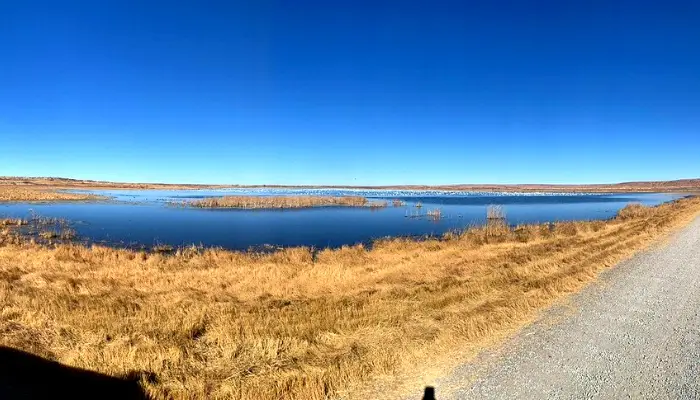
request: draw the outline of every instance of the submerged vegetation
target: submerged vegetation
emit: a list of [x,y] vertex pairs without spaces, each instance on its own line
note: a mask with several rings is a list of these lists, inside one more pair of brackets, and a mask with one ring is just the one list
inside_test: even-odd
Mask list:
[[[307,247],[290,248],[267,254],[192,247],[163,252],[148,252],[71,244],[48,246],[7,239],[18,224],[10,222],[0,232],[0,343],[71,365],[115,375],[144,370],[154,375],[142,383],[154,398],[325,399],[354,392],[385,374],[403,376],[420,365],[455,362],[502,338],[533,318],[538,310],[585,285],[603,270],[700,213],[700,198],[688,198],[654,207],[629,206],[609,221],[572,222],[512,227],[497,222],[421,241],[402,238],[379,240],[369,249],[360,245],[318,251]],[[407,384],[421,385],[406,378]]]
[[441,210],[439,208],[435,208],[437,209],[428,210],[426,214],[429,217],[435,220],[437,220],[441,219],[443,215]]
[[393,199],[392,201],[392,205],[395,207],[401,207],[406,206],[406,202],[402,200],[398,199]]
[[192,206],[202,208],[228,208],[251,209],[279,209],[302,208],[336,206],[359,207],[385,207],[387,203],[380,201],[371,201],[364,197],[358,196],[341,196],[337,197],[325,196],[223,196],[225,197],[209,198],[188,202]]
[[74,241],[77,237],[76,231],[72,229],[68,221],[63,219],[55,218],[42,217],[32,212],[29,219],[13,218],[0,218],[0,245],[4,244],[13,243],[18,244],[26,242],[52,245],[70,243]]
[[53,189],[7,185],[0,185],[0,202],[37,202],[60,201],[75,201],[98,200],[103,198],[97,195],[74,193],[60,192]]

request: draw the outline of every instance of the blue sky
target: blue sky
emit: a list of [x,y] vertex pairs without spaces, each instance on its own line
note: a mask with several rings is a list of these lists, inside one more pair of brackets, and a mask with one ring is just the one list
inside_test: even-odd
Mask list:
[[700,177],[700,3],[664,1],[394,1],[161,1],[25,1],[0,2],[0,175],[59,176],[103,180],[217,183],[327,184],[566,183],[584,183]]

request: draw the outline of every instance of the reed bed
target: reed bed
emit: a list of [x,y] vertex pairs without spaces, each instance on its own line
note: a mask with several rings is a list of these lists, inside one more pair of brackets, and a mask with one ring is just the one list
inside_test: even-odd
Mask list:
[[0,218],[0,226],[20,226],[27,225],[28,221],[24,219],[18,218]]
[[504,211],[502,206],[498,205],[491,205],[487,207],[487,220],[490,221],[504,221],[506,220],[506,216],[505,211]]
[[51,245],[71,242],[78,238],[76,231],[72,229],[68,221],[63,219],[43,217],[31,212],[29,219],[13,218],[0,218],[0,245],[10,242],[16,243],[27,242],[45,244]]
[[65,201],[77,201],[98,200],[103,197],[88,194],[70,193],[60,192],[53,189],[7,185],[0,185],[0,202],[42,202]]
[[373,201],[368,201],[365,206],[375,209],[388,207],[388,203],[387,201],[379,200],[371,200]]
[[643,218],[647,217],[649,214],[655,212],[652,208],[644,206],[638,203],[632,203],[627,206],[618,213],[618,217],[622,219],[626,219]]
[[337,197],[325,196],[223,196],[225,197],[210,198],[191,201],[189,204],[194,207],[205,208],[228,208],[251,209],[281,209],[304,208],[337,206],[356,207],[382,207],[386,206],[386,202],[371,202],[366,198],[358,196],[341,196]]
[[690,198],[629,214],[626,210],[610,221],[576,222],[510,227],[500,223],[451,233],[440,239],[413,240],[402,238],[376,241],[370,250],[360,245],[318,251],[300,246],[266,254],[195,248],[176,249],[172,254],[76,245],[43,246],[0,239],[0,343],[68,364],[119,376],[135,370],[155,374],[141,382],[155,399],[265,399],[398,398],[391,383],[400,380],[415,389],[432,376],[501,339],[532,319],[542,308],[588,284],[600,272],[700,214],[700,199]]

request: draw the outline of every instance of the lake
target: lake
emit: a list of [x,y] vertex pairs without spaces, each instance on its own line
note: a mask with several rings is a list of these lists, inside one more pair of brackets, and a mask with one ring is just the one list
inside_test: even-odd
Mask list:
[[[80,237],[85,241],[132,247],[166,244],[174,246],[197,244],[235,249],[258,248],[265,245],[280,246],[338,247],[347,244],[366,243],[381,237],[440,235],[448,231],[485,223],[487,205],[502,205],[509,224],[579,220],[599,220],[613,217],[619,209],[632,202],[653,205],[679,198],[684,195],[661,193],[630,194],[478,193],[470,192],[355,190],[321,189],[226,189],[222,190],[107,190],[79,191],[112,197],[110,201],[93,202],[36,204],[18,203],[0,204],[0,217],[27,217],[33,212],[41,216],[67,219]],[[358,195],[374,199],[402,199],[407,206],[382,208],[378,209],[341,207],[285,210],[198,209],[172,206],[169,202],[227,195]],[[437,220],[424,215],[430,210],[440,209],[443,217]]]

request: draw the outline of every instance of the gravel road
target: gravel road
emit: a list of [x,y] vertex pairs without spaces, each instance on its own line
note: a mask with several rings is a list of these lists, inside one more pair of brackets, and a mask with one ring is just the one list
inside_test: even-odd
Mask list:
[[460,367],[434,384],[437,399],[700,399],[700,217],[665,242],[603,273],[597,281],[567,301],[545,312],[540,319],[495,350],[487,351],[468,364]]

